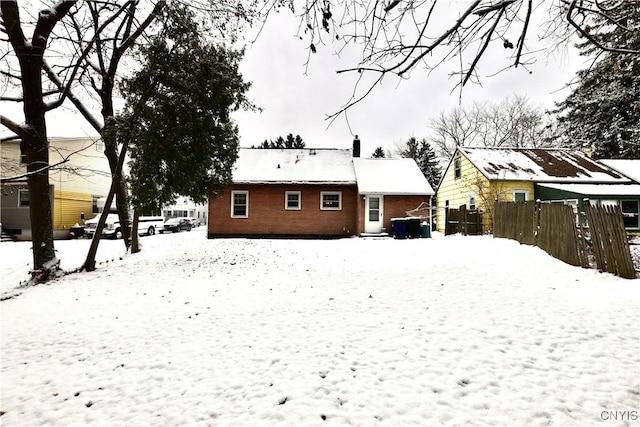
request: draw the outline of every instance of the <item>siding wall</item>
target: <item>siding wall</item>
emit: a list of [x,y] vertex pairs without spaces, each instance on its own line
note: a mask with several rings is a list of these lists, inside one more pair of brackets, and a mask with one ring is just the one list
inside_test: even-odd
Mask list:
[[[227,190],[219,197],[209,200],[208,237],[225,236],[262,236],[275,235],[328,236],[353,235],[357,233],[358,194],[355,186],[309,185],[236,185],[231,189]],[[231,191],[243,191],[248,191],[248,218],[231,218]],[[320,195],[321,191],[342,191],[342,209],[338,211],[328,210],[320,210]],[[285,191],[301,191],[301,210],[285,210]]]
[[[82,224],[81,213],[85,212],[85,219],[92,218],[92,197],[106,197],[110,186],[111,178],[108,162],[103,153],[101,145],[88,138],[62,138],[50,140],[50,163],[54,164],[68,158],[69,162],[59,168],[50,171],[49,176],[52,195],[54,238],[66,237],[66,231],[77,223]],[[0,218],[4,227],[13,230],[23,230],[23,235],[30,236],[29,207],[17,207],[18,200],[17,188],[28,188],[25,183],[18,185],[8,185],[3,189]],[[0,165],[0,171],[3,177],[17,175],[26,172],[26,166],[19,163],[20,153],[18,141],[7,141],[2,143],[2,155]]]
[[54,193],[54,202],[53,219],[54,229],[59,230],[63,230],[68,229],[77,223],[82,225],[81,213],[85,213],[85,219],[89,219],[93,217],[92,210],[92,195],[90,194],[56,190]]
[[466,157],[456,153],[461,159],[461,176],[456,179],[454,172],[454,161],[451,161],[443,177],[437,193],[437,230],[444,233],[445,225],[445,206],[448,199],[450,208],[457,208],[463,204],[469,207],[469,195],[474,193],[476,200],[476,207],[484,212],[483,219],[483,228],[486,232],[492,228],[491,217],[490,213],[493,209],[493,204],[497,198],[500,201],[514,201],[514,191],[528,191],[528,200],[533,200],[534,194],[534,182],[516,181],[489,181]]

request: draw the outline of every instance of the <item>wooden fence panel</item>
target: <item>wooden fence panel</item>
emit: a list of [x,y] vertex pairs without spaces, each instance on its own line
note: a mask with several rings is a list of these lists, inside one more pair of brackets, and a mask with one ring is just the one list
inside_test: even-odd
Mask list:
[[537,206],[539,218],[539,227],[537,239],[537,245],[551,255],[569,264],[577,266],[582,266],[578,252],[579,246],[575,229],[574,215],[572,207],[562,204],[538,203]]
[[462,205],[457,209],[447,208],[445,212],[445,235],[450,235],[458,233],[465,235],[481,235],[483,230],[482,223],[482,213],[477,210],[467,210],[466,205]]
[[594,255],[597,267],[601,271],[609,272],[625,278],[635,278],[636,276],[627,239],[622,212],[619,206],[593,206],[586,201],[585,206],[593,248]]
[[625,278],[635,278],[636,276],[627,240],[622,213],[619,206],[592,206],[587,202],[585,206],[588,222],[588,230],[581,224],[576,224],[573,208],[567,205],[535,202],[505,202],[495,204],[494,213],[494,236],[516,240],[524,244],[536,245],[551,255],[569,264],[589,268],[589,262],[585,235],[588,231],[593,242],[593,252],[598,269],[609,272]]

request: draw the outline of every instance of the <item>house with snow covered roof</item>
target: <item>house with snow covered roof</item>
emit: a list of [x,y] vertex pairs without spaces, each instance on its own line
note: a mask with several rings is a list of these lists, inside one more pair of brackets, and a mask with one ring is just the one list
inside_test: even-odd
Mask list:
[[329,237],[384,233],[390,231],[391,218],[401,216],[421,205],[429,205],[434,192],[413,159],[359,159],[359,140],[355,139],[353,149],[257,149],[241,148],[233,172],[232,186],[221,195],[210,199],[208,215],[208,238],[231,236]]
[[437,188],[437,229],[444,232],[446,209],[465,205],[467,209],[477,209],[483,212],[484,231],[491,230],[491,215],[495,201],[517,201],[538,200],[560,202],[574,205],[577,209],[583,210],[583,199],[602,200],[606,202],[614,196],[616,200],[635,200],[636,204],[624,204],[631,214],[635,210],[637,219],[637,200],[640,188],[636,187],[631,179],[619,172],[590,158],[583,151],[555,148],[549,149],[500,148],[478,147],[458,147],[454,153]]

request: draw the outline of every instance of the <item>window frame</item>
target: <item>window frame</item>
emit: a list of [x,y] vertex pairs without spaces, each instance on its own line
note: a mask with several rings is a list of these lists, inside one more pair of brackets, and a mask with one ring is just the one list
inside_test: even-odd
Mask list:
[[[285,196],[284,200],[285,206],[285,210],[301,210],[301,191],[285,191]],[[293,207],[289,205],[289,196],[291,195],[296,195],[297,197],[297,206],[293,206]]]
[[461,178],[461,159],[458,155],[458,157],[454,158],[454,179],[456,179],[456,180]]
[[[331,211],[337,211],[342,210],[342,192],[340,191],[321,191],[320,194],[320,210]],[[332,195],[337,195],[338,197],[338,201],[337,199],[338,206],[336,207],[325,206],[325,199],[324,201],[325,196],[330,196]]]
[[529,191],[527,190],[518,189],[514,189],[512,193],[514,203],[515,201],[516,203],[516,194],[524,194],[524,200],[522,201],[529,201]]
[[[241,219],[249,217],[249,191],[245,190],[232,190],[231,193],[231,218],[236,218]],[[240,204],[236,205],[235,196],[238,195],[245,195],[244,211],[245,209],[244,215],[236,215],[235,210],[236,206],[241,206]]]
[[[635,229],[640,228],[640,201],[633,199],[620,199],[620,208],[622,212],[625,228],[631,229]],[[635,203],[635,210],[630,210],[628,206],[625,209],[622,205],[626,203]],[[629,224],[634,220],[635,224]]]
[[[18,207],[21,208],[28,208],[30,205],[29,189],[18,189]],[[26,204],[22,203],[24,202],[22,195],[26,193]]]
[[468,209],[471,210],[476,210],[477,208],[477,201],[476,194],[472,192],[473,193],[469,193],[468,200]]

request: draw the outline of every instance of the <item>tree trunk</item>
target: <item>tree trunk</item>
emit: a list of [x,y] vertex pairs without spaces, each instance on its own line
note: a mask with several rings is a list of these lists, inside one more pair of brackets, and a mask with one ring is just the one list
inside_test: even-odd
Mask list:
[[131,249],[131,253],[136,253],[140,252],[139,241],[138,226],[139,228],[139,212],[136,208],[134,211],[133,224],[131,232],[132,237],[130,251]]
[[[105,144],[105,151],[104,153],[108,160],[112,174],[112,184],[114,188],[116,201],[116,209],[118,214],[124,241],[126,248],[129,248],[131,241],[131,221],[129,213],[129,196],[123,178],[121,170],[117,171],[118,160],[119,158],[117,141],[107,132],[102,132],[103,141]],[[127,151],[123,147],[122,150]],[[105,127],[109,125],[107,123]]]
[[21,148],[27,159],[30,223],[31,221],[33,260],[34,264],[33,281],[46,281],[58,267],[53,238],[52,202],[51,191],[49,184],[49,148],[45,118],[46,111],[43,98],[42,79],[43,58],[49,35],[58,21],[69,12],[75,1],[61,2],[39,13],[32,40],[27,42],[22,29],[17,2],[8,0],[0,2],[3,20],[3,31],[8,38],[20,65],[20,77],[23,93],[23,107],[25,119],[21,134]]
[[[33,246],[33,252],[34,270],[41,270],[51,268],[50,263],[56,259],[53,238],[52,204],[51,189],[49,183],[49,146],[47,137],[40,71],[43,57],[34,55],[21,61],[22,83],[24,98],[24,111],[26,125],[33,131],[33,135],[21,141],[21,148],[27,159],[30,217]],[[48,276],[48,272],[40,272],[44,274],[43,280]]]
[[[128,141],[125,141],[122,146],[121,151],[115,166],[115,171],[112,176],[112,183],[105,204],[104,210],[98,223],[84,265],[84,269],[87,271],[95,271],[95,259],[97,252],[98,246],[110,207],[117,190],[117,183],[122,181],[122,170],[126,156],[128,145]],[[125,234],[124,228],[129,228],[127,223],[126,227],[120,222],[120,227],[124,238]]]

